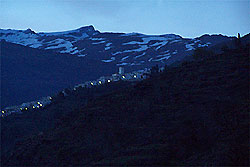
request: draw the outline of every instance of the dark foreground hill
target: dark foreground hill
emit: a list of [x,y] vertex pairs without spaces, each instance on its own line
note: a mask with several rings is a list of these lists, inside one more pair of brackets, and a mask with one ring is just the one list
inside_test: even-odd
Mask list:
[[[222,54],[213,55],[182,64],[182,66],[168,69],[162,73],[156,74],[150,78],[134,85],[128,84],[108,93],[102,93],[98,96],[94,95],[90,98],[83,89],[72,92],[66,97],[59,97],[42,112],[71,111],[57,122],[54,128],[29,137],[16,143],[15,148],[2,156],[2,166],[14,165],[27,166],[131,166],[168,166],[173,165],[182,166],[249,166],[249,101],[249,46],[226,51]],[[87,97],[87,101],[81,100]],[[102,90],[109,86],[105,85]]]

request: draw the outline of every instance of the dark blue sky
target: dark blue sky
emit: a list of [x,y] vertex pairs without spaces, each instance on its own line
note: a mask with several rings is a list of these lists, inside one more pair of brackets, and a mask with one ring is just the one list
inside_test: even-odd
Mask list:
[[23,29],[30,28],[37,32],[48,32],[69,30],[88,25],[93,25],[98,30],[102,32],[138,32],[148,34],[164,34],[173,33],[178,34],[184,37],[196,37],[206,33],[213,34],[222,34],[234,36],[239,32],[243,35],[250,32],[250,0],[1,0],[0,3],[1,14],[0,19],[0,28]]

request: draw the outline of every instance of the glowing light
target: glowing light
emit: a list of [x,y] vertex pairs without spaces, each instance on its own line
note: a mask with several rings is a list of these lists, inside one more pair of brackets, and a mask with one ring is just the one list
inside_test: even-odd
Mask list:
[[99,85],[100,84],[103,82],[99,81]]
[[136,75],[134,75],[134,78],[136,78]]
[[28,108],[25,108],[25,110],[28,110]]
[[122,78],[125,78],[125,76],[122,76]]
[[53,97],[49,97],[50,101],[52,98]]
[[37,104],[40,104],[40,102],[37,102]]
[[43,106],[41,103],[40,106]]
[[5,111],[2,111],[2,113],[5,113]]
[[35,108],[35,106],[32,107]]
[[93,85],[93,82],[91,82],[91,85]]
[[109,79],[108,82],[111,82]]
[[22,110],[22,108],[19,109]]
[[39,108],[39,106],[36,107]]

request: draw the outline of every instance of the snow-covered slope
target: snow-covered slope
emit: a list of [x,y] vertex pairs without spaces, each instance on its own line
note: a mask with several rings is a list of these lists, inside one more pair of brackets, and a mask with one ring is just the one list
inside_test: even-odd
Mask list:
[[4,39],[8,42],[10,42],[27,46],[34,48],[47,49],[55,50],[59,50],[60,53],[65,53],[76,54],[75,50],[78,49],[72,45],[74,43],[79,40],[92,36],[96,34],[99,34],[99,32],[95,30],[93,26],[88,26],[86,27],[82,27],[78,29],[74,30],[61,32],[47,33],[36,33],[30,29],[24,30],[13,30],[9,29],[5,30],[4,29],[0,29],[0,39]]
[[219,35],[205,35],[198,38],[191,39],[183,38],[181,36],[173,34],[157,35],[147,35],[136,33],[100,33],[99,31],[95,30],[93,26],[87,26],[74,30],[61,32],[45,33],[36,33],[30,29],[24,30],[9,30],[0,29],[0,39],[3,39],[9,42],[20,44],[29,47],[56,51],[54,52],[65,53],[81,57],[87,57],[99,61],[107,63],[114,63],[119,66],[151,66],[156,63],[171,63],[182,59],[186,56],[191,54],[194,49],[198,47],[212,46],[223,41],[230,40],[230,37]]

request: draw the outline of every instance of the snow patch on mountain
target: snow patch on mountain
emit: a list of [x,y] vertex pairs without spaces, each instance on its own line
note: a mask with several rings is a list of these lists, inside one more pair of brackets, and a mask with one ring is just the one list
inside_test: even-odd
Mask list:
[[39,46],[44,46],[40,43],[34,43],[36,44],[29,45],[29,47],[36,48],[41,47]]
[[70,54],[76,54],[80,52],[77,50],[74,51]]
[[77,47],[72,48],[70,45],[66,45],[65,48],[67,49],[59,52],[62,53],[67,53],[74,54],[69,52],[73,52],[74,50],[74,53],[77,48]]
[[124,45],[129,45],[140,44],[144,44],[146,43],[135,41],[131,41],[129,42],[121,44]]
[[201,42],[201,41],[197,39],[193,39],[190,41],[193,41],[195,43]]
[[156,46],[156,50],[157,50],[164,46],[169,42],[167,41],[162,42],[157,48]]
[[136,41],[132,41],[125,43],[121,44],[124,45],[129,45],[136,44],[140,45],[144,44],[144,45],[149,43],[151,41],[162,41],[160,42],[159,43],[159,44],[163,42],[163,41],[170,40],[168,38],[156,36],[152,36],[150,37],[146,37],[142,38],[142,42]]
[[208,43],[202,44],[201,45],[199,42],[198,47],[206,47],[210,45],[211,43],[209,41]]
[[146,43],[150,42],[151,41],[164,41],[168,40],[168,38],[156,36],[151,36],[153,37],[148,37],[142,38],[143,42]]
[[155,56],[158,57],[169,56],[171,54],[169,53],[162,55]]
[[57,36],[70,37],[75,39],[76,40],[84,39],[85,38],[89,37],[88,32],[93,31],[93,32],[95,35],[94,31],[95,32],[94,28],[91,26],[86,26],[88,27],[84,27],[74,30],[72,30],[60,32],[53,32],[45,33],[41,32],[43,33],[37,33],[41,36]]
[[146,45],[142,45],[137,49],[130,50],[127,52],[139,52],[144,51],[148,49],[148,46]]
[[93,37],[89,38],[91,40],[105,40],[105,38],[91,38]]
[[170,41],[170,44],[177,43],[177,42],[181,42],[183,40],[178,39],[176,40],[174,40]]
[[105,60],[100,60],[102,61],[106,63],[107,63],[111,62],[115,60],[115,57],[111,57],[111,59]]
[[170,54],[165,54],[167,55],[163,55],[165,56],[161,55],[162,56],[164,56],[162,58],[158,59],[151,60],[154,61],[160,61],[169,59],[171,56],[167,56]]
[[111,47],[105,47],[105,50],[107,50],[111,49]]
[[160,46],[162,42],[155,42],[155,43],[150,45],[151,47],[154,46]]
[[91,43],[95,45],[98,44],[105,43],[107,41],[99,41],[101,42],[97,42]]
[[173,54],[177,54],[179,52],[176,50],[171,53]]
[[78,55],[78,57],[84,57],[88,54],[80,54],[82,55]]
[[[47,49],[51,49],[66,48],[63,50],[59,52],[61,53],[67,53],[74,54],[79,52],[74,50],[78,49],[76,48],[78,47],[73,47],[72,43],[68,41],[66,41],[62,39],[57,39],[53,44],[53,45],[54,46],[50,46],[45,48],[47,51]],[[56,44],[58,45],[54,45],[54,44]],[[74,52],[72,53],[69,52]]]
[[121,66],[128,65],[128,63],[119,63],[121,64],[116,64],[117,66]]
[[134,33],[126,33],[119,35],[123,37],[123,36],[127,37],[125,36],[146,36],[143,34],[138,33],[132,32]]
[[120,51],[119,51],[111,54],[114,55],[125,53],[135,52],[139,52],[144,51],[148,49],[148,46],[146,45],[140,45],[139,48],[135,49]]
[[100,60],[106,63],[114,61],[115,60]]
[[106,46],[107,47],[113,44],[111,43],[107,43]]
[[144,51],[143,53],[139,55],[134,57],[134,59],[136,59],[145,55],[146,53]]
[[124,52],[119,51],[111,54],[114,55],[115,55],[123,53]]
[[121,61],[123,61],[127,59],[128,58],[130,57],[128,56],[126,56],[122,58]]
[[1,33],[0,39],[3,39],[7,41],[8,42],[10,42],[23,45],[25,46],[29,46],[34,48],[38,48],[38,47],[42,46],[42,42],[37,39],[38,37],[39,36],[33,33],[27,33],[26,31],[10,30],[11,29],[6,30],[0,29],[0,35]]
[[186,51],[194,50],[195,49],[193,45],[196,43],[190,43],[185,45],[186,49]]
[[105,47],[106,45],[105,50],[108,50],[112,48],[110,46],[113,44],[111,43],[106,43]]
[[65,40],[60,38],[57,38],[57,39],[47,42],[47,44],[52,45],[60,44],[61,43],[65,42]]

